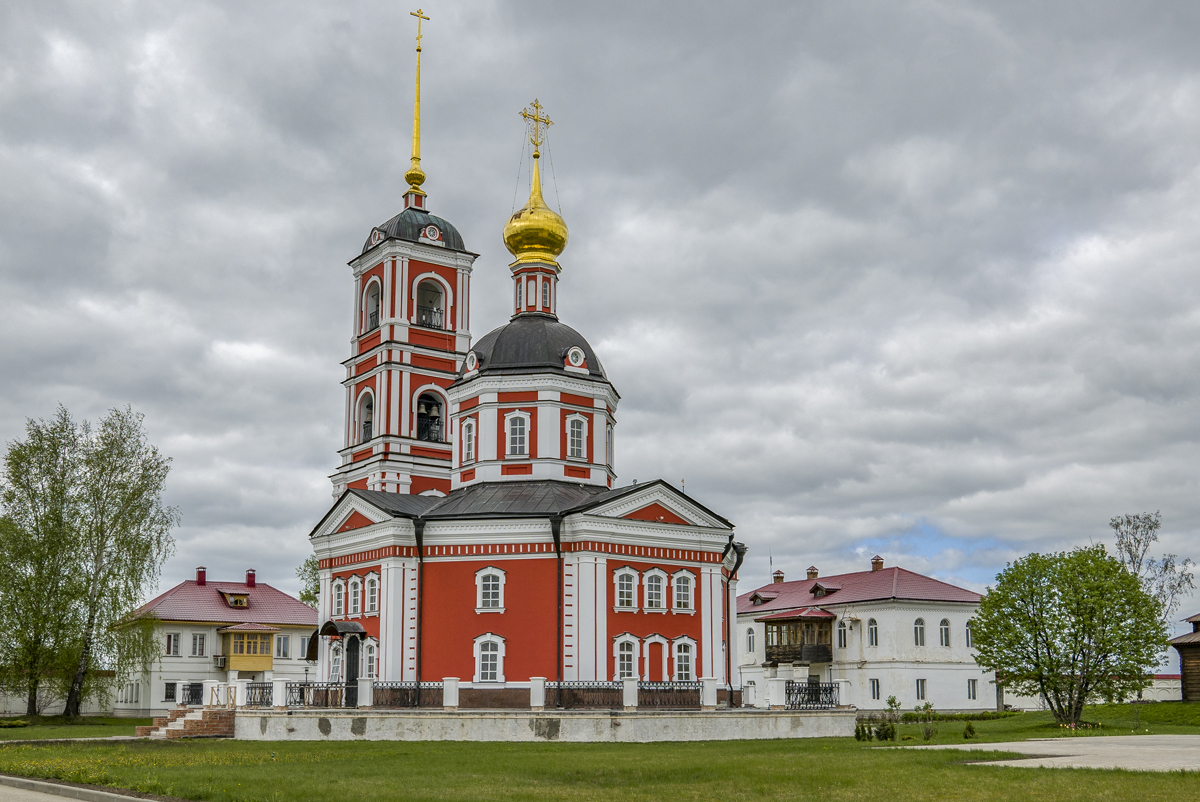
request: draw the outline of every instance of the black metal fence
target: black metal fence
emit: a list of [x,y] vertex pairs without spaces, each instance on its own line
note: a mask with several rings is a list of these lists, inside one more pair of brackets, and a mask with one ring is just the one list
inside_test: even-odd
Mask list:
[[348,700],[346,692],[347,687],[344,683],[316,682],[305,683],[301,682],[288,682],[286,703],[288,707],[336,708],[347,706]]
[[420,682],[418,694],[418,682],[391,682],[375,681],[373,685],[372,705],[376,708],[443,707],[443,684],[439,682]]
[[701,704],[701,684],[697,681],[670,681],[666,682],[638,682],[638,708],[667,708],[684,709],[699,708]]
[[441,418],[432,418],[420,416],[417,422],[417,439],[422,441],[431,442],[443,442],[443,433],[444,429]]
[[571,681],[555,682],[546,682],[546,705],[565,708],[619,708],[623,706],[623,687],[621,682],[591,681]]
[[432,307],[417,305],[416,324],[423,327],[438,329],[444,329],[444,316],[442,307]]
[[273,703],[273,686],[271,682],[252,682],[247,684],[245,706],[250,707],[271,707]]
[[839,687],[837,683],[820,683],[801,681],[787,681],[785,688],[785,709],[797,709],[801,710],[818,709],[831,709],[839,706]]
[[181,685],[181,693],[182,699],[179,700],[181,704],[191,706],[200,705],[204,704],[202,683],[186,683]]

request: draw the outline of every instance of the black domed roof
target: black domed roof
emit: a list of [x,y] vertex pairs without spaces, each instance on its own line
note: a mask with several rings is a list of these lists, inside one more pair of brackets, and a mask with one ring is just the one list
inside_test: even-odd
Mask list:
[[[465,251],[466,249],[460,234],[452,224],[441,218],[411,207],[395,216],[385,223],[372,230],[363,246],[362,254],[384,239],[396,238],[415,243],[419,242],[426,227],[433,225],[439,229],[444,247],[457,251]],[[375,230],[382,232],[382,238],[376,239]]]
[[497,374],[560,373],[569,375],[564,366],[564,359],[569,349],[575,346],[583,349],[590,379],[607,381],[607,377],[599,360],[589,343],[574,329],[558,321],[554,316],[540,313],[525,313],[515,317],[507,324],[480,338],[471,349],[479,360],[479,375]]

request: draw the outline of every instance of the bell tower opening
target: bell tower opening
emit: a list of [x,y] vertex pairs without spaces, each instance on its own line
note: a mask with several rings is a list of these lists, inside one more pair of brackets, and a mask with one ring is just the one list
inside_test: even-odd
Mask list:
[[373,437],[374,427],[374,400],[372,394],[368,392],[364,394],[360,401],[359,412],[360,443],[366,443]]
[[444,419],[441,399],[431,394],[422,394],[419,399],[417,410],[417,440],[432,442],[444,442]]
[[445,329],[445,317],[444,294],[440,285],[434,280],[427,279],[418,284],[417,297],[416,325],[440,330]]

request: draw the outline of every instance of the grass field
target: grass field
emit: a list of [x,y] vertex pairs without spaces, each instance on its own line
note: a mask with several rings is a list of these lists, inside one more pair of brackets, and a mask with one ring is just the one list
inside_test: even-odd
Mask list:
[[17,728],[0,728],[0,741],[11,740],[53,739],[62,738],[96,738],[114,736],[133,736],[135,726],[151,724],[151,719],[88,717],[70,719],[59,716],[19,716],[0,719],[4,721],[20,720],[29,722],[30,726]]
[[[0,772],[119,787],[168,796],[224,802],[359,800],[471,800],[654,800],[882,800],[892,802],[911,800],[1172,800],[1194,798],[1200,785],[1197,775],[1066,769],[1024,769],[970,765],[966,762],[1001,758],[1001,754],[899,750],[845,739],[626,745],[372,742],[288,743],[215,741],[169,742],[105,742],[39,746],[0,746]],[[1046,713],[975,723],[982,740],[1009,740],[1058,734]],[[1199,732],[1200,705],[1155,705],[1151,732]],[[962,722],[941,723],[936,741],[961,743]],[[1089,708],[1086,719],[1119,722],[1125,708]],[[914,734],[918,725],[902,725],[902,734]]]

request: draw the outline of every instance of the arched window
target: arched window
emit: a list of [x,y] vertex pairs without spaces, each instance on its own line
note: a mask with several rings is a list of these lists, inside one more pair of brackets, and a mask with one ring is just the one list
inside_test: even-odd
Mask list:
[[342,616],[344,613],[344,588],[339,582],[333,586],[333,616]]
[[365,321],[364,332],[368,332],[378,327],[380,320],[380,283],[372,281],[367,290],[365,308]]
[[331,672],[330,677],[331,681],[335,682],[339,681],[341,674],[341,646],[335,645],[331,651]]
[[969,648],[973,648],[973,637],[972,632],[971,623],[972,622],[968,621],[965,627],[965,645]]
[[621,680],[634,677],[635,655],[635,644],[629,641],[623,641],[618,644],[618,675],[617,679]]
[[613,450],[614,445],[613,440],[613,430],[610,425],[606,425],[606,465],[611,468],[614,464],[613,459],[614,455]]
[[516,311],[519,312],[523,311],[524,303],[524,294],[523,296],[524,281],[522,278],[518,278],[516,282]]
[[646,592],[645,607],[649,609],[659,610],[664,608],[664,596],[663,578],[656,574],[651,574],[646,577],[646,581],[645,588]]
[[939,625],[939,642],[940,646],[947,647],[951,646],[950,635],[950,623],[948,619],[942,619]]
[[428,328],[445,329],[444,293],[440,284],[433,280],[424,280],[418,285],[417,296],[417,303],[416,324]]
[[916,646],[921,647],[925,646],[925,623],[923,618],[917,618],[914,623],[914,642]]
[[475,642],[476,670],[475,682],[504,682],[503,662],[504,658],[504,642],[502,638],[490,633],[478,637]]
[[376,672],[376,657],[374,645],[367,645],[365,653],[366,669],[365,676],[372,679],[375,678]]
[[508,418],[508,456],[525,456],[527,452],[527,423],[524,415],[513,415]]
[[616,587],[616,607],[628,610],[636,609],[635,592],[635,586],[637,574],[632,569],[627,568],[618,570],[614,579]]
[[463,424],[462,431],[462,462],[465,464],[474,462],[475,458],[475,427],[473,422],[468,421]]
[[746,649],[749,654],[754,655],[756,650],[755,641],[755,630],[751,628],[746,631]]
[[419,397],[417,407],[417,439],[430,442],[443,442],[443,413],[441,399],[434,395],[427,393]]
[[674,586],[674,608],[677,610],[692,610],[691,577],[684,574],[680,574],[675,577]]
[[373,423],[374,419],[374,405],[372,393],[367,392],[361,397],[359,405],[360,443],[364,443],[368,441],[373,437],[374,431]]
[[378,589],[377,582],[374,578],[367,580],[367,612],[377,612],[378,608]]
[[675,681],[683,682],[692,681],[692,647],[690,643],[677,643],[675,649]]
[[586,456],[585,441],[585,421],[581,418],[575,417],[568,420],[568,457],[574,459],[584,459]]
[[872,618],[868,620],[868,625],[867,629],[868,633],[868,645],[874,647],[878,647],[878,626],[876,620]]
[[550,306],[550,280],[543,277],[542,286],[542,307],[549,312]]
[[350,583],[350,610],[351,614],[356,614],[360,613],[360,586],[359,581],[355,580]]
[[843,621],[838,623],[837,634],[837,643],[838,647],[843,649],[847,647],[847,628],[845,622]]

